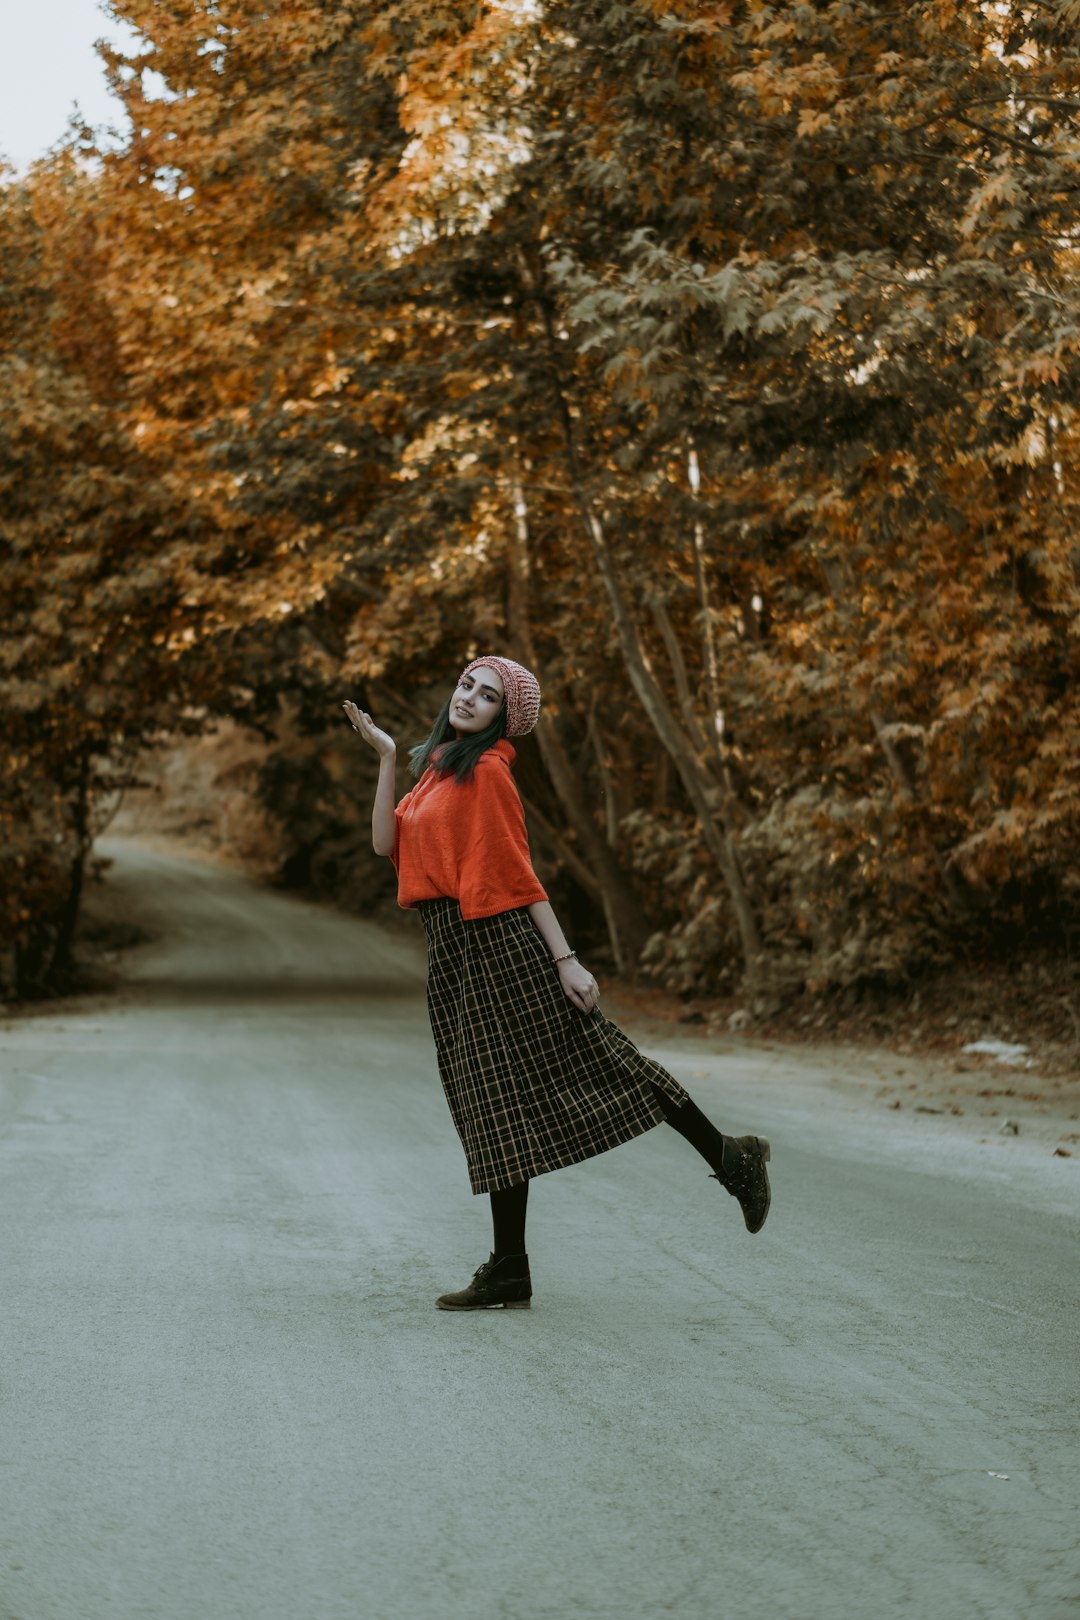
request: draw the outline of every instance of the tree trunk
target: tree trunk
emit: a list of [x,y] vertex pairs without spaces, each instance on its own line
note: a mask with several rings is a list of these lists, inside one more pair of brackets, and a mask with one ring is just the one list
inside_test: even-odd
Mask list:
[[[552,713],[542,711],[536,734],[539,750],[562,809],[583,853],[584,863],[596,877],[588,891],[600,900],[617,969],[622,974],[633,975],[650,929],[632,886],[588,810],[578,786],[578,775],[565,751]],[[529,603],[530,545],[527,504],[519,472],[515,467],[510,490],[513,516],[508,547],[508,620],[511,634],[527,666],[535,668],[538,661],[533,637]]]
[[666,814],[670,806],[670,756],[665,750],[657,754],[655,765],[655,775],[653,787],[653,810],[656,815]]
[[14,989],[16,998],[21,1001],[34,999],[42,993],[44,981],[43,967],[48,949],[49,937],[46,924],[36,923],[30,929],[26,937],[16,942],[14,950]]
[[[706,565],[704,527],[699,514],[695,509],[692,530],[692,555],[695,585],[700,613],[709,714],[706,730],[711,751],[721,772],[726,772],[721,739],[722,719],[719,680],[719,664]],[[691,439],[688,449],[688,480],[696,509],[700,493],[700,469],[696,448]]]
[[661,742],[670,755],[702,828],[703,835],[727,888],[739,932],[748,990],[755,999],[767,990],[760,931],[737,856],[733,828],[724,824],[724,789],[700,763],[698,745],[681,724],[653,672],[624,591],[604,528],[583,485],[572,418],[562,383],[557,348],[549,303],[526,265],[525,270],[543,323],[552,385],[572,497],[608,599],[630,681]]
[[597,723],[595,692],[590,705],[587,723],[587,736],[592,748],[597,771],[602,783],[604,796],[605,833],[608,844],[614,849],[617,843],[620,822],[627,809],[622,786],[613,769],[606,742]]
[[89,818],[90,753],[85,751],[80,760],[73,819],[76,842],[76,851],[71,866],[67,893],[57,918],[57,932],[47,975],[48,986],[60,987],[70,975],[73,964],[73,945],[83,888],[86,858],[90,847]]

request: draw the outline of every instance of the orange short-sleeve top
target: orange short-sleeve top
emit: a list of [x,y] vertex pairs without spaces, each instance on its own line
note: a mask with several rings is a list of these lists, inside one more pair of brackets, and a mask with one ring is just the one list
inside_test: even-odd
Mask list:
[[418,901],[443,897],[457,899],[464,919],[474,920],[548,899],[532,867],[522,804],[510,769],[517,753],[507,739],[501,739],[478,759],[472,780],[457,784],[452,774],[441,775],[430,767],[396,807],[393,861],[398,874],[398,905],[413,908]]

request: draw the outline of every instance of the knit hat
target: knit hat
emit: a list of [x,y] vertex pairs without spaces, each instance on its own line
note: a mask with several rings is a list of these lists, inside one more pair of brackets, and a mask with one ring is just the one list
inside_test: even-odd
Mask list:
[[484,656],[471,661],[462,673],[462,677],[481,667],[490,667],[500,675],[504,686],[506,707],[506,735],[510,737],[526,735],[535,727],[539,716],[541,701],[541,689],[536,677],[526,668],[515,661],[496,656]]

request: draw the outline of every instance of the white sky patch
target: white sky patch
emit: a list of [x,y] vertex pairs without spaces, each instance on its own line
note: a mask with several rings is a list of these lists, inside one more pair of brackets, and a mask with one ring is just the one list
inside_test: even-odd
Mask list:
[[125,130],[128,122],[122,107],[108,92],[102,65],[93,47],[96,39],[105,38],[128,49],[136,36],[103,12],[96,0],[15,0],[5,7],[0,36],[0,156],[21,172],[63,138],[75,105],[88,124]]

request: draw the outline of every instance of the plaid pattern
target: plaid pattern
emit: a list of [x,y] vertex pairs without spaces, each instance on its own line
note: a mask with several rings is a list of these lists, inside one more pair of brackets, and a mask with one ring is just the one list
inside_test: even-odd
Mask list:
[[465,1153],[474,1194],[500,1189],[600,1154],[662,1123],[665,1118],[651,1091],[654,1084],[680,1106],[688,1100],[686,1092],[663,1067],[642,1055],[630,1040],[598,1011],[586,1016],[567,999],[546,944],[525,908],[464,921],[457,900],[442,898],[418,903],[428,940],[428,1004],[442,1083]]

